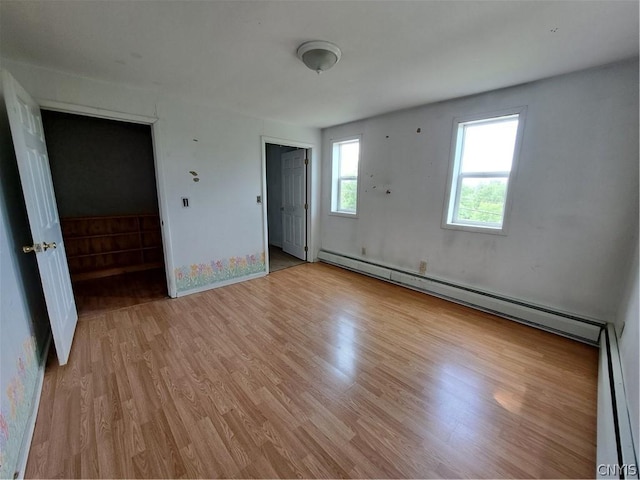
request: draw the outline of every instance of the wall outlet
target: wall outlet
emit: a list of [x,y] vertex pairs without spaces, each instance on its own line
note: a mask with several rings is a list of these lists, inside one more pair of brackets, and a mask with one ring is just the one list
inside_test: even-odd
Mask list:
[[423,260],[424,261],[420,261],[419,266],[419,273],[423,275],[426,273],[427,267],[427,262]]
[[182,197],[181,202],[182,200],[182,207],[184,208],[189,207],[189,198],[185,197]]
[[361,253],[363,256],[366,255],[366,247],[362,247],[361,249]]

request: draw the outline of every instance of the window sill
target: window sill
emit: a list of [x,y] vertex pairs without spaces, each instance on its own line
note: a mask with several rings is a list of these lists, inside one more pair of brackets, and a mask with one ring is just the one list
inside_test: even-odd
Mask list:
[[488,234],[505,236],[507,235],[506,228],[504,225],[500,228],[489,227],[470,225],[462,224],[444,223],[440,226],[444,229],[456,230],[477,233],[483,233]]
[[348,218],[358,218],[358,217],[357,213],[353,213],[339,212],[332,211],[328,213],[330,214],[328,215],[333,216]]

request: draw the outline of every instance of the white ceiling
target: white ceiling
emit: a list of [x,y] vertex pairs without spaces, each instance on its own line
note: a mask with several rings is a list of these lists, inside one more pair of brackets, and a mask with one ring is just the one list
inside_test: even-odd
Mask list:
[[[165,93],[188,93],[216,107],[256,117],[309,126],[324,127],[407,107],[481,92],[638,56],[638,1],[373,1],[280,1],[115,1],[0,1],[0,46],[3,57],[94,78],[148,88]],[[332,41],[340,46],[344,54],[335,68],[319,76],[297,60],[296,49],[302,42],[315,39]]]

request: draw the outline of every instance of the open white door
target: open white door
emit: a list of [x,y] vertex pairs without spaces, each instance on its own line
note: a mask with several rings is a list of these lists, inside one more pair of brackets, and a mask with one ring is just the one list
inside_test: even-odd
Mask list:
[[305,148],[281,154],[282,167],[283,237],[283,251],[300,259],[306,260],[305,244],[306,240],[306,190],[305,186],[306,178],[305,174],[306,170],[305,166],[306,152]]
[[7,71],[2,71],[2,77],[4,94],[23,192],[32,235],[33,245],[23,247],[23,251],[28,254],[35,254],[38,266],[59,363],[63,365],[67,363],[78,318],[72,289],[55,197],[39,107],[28,94]]

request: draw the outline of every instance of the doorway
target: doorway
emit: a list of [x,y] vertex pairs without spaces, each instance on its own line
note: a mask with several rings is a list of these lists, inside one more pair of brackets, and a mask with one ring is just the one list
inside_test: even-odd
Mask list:
[[167,289],[151,127],[148,125],[42,109],[42,117],[55,192],[78,314],[82,317],[167,297]]
[[267,203],[267,230],[269,265],[269,272],[280,270],[305,263],[307,259],[308,248],[307,243],[307,214],[308,210],[307,173],[308,159],[310,155],[310,149],[300,146],[271,143],[265,143],[265,155]]

